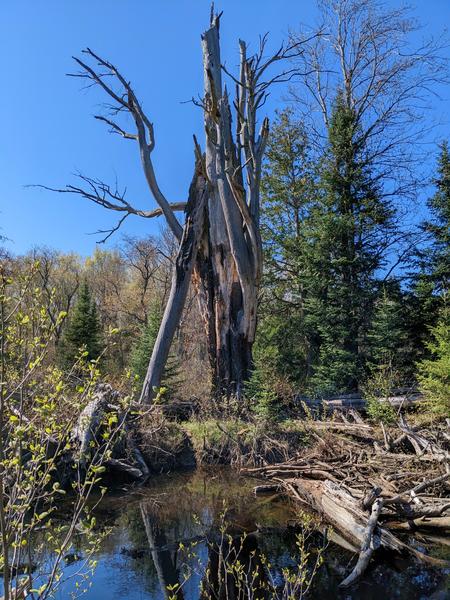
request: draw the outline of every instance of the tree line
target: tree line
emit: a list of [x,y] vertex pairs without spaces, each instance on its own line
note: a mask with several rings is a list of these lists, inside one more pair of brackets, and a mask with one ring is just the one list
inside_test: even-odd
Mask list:
[[[158,208],[150,211],[131,205],[123,191],[91,176],[79,175],[79,181],[54,191],[78,196],[121,214],[117,225],[105,233],[105,240],[115,234],[127,217],[153,218],[164,215],[168,233],[160,239],[125,242],[126,251],[98,251],[81,269],[75,258],[58,256],[57,263],[69,263],[68,272],[77,282],[55,287],[64,310],[73,309],[66,326],[61,324],[60,356],[73,353],[89,323],[93,334],[87,345],[98,351],[97,330],[112,327],[123,331],[113,355],[103,357],[112,374],[130,366],[134,355],[144,378],[142,399],[149,402],[161,383],[168,356],[175,353],[179,362],[197,359],[194,380],[211,385],[214,397],[264,394],[268,385],[281,397],[300,393],[315,396],[360,390],[375,381],[388,381],[390,387],[416,385],[418,363],[432,358],[432,329],[445,322],[448,281],[448,146],[442,142],[434,183],[436,191],[428,202],[429,219],[420,224],[407,218],[416,211],[430,181],[423,168],[436,89],[449,81],[444,39],[423,37],[408,8],[388,8],[376,0],[323,0],[317,5],[321,20],[317,28],[294,30],[276,52],[268,53],[268,35],[261,37],[256,53],[250,56],[245,42],[239,44],[240,65],[237,75],[222,64],[220,54],[220,15],[211,12],[210,28],[202,35],[204,96],[196,102],[204,115],[205,147],[194,139],[195,161],[193,179],[184,203],[169,203],[158,182],[151,157],[156,147],[155,129],[130,83],[117,67],[88,48],[75,61],[81,70],[74,74],[107,96],[106,113],[95,116],[115,133],[137,145],[144,175]],[[271,127],[262,112],[273,85],[286,85],[288,105],[281,107]],[[225,83],[226,78],[237,88],[233,102]],[[40,275],[47,294],[54,288]],[[184,209],[184,220],[175,215]]]

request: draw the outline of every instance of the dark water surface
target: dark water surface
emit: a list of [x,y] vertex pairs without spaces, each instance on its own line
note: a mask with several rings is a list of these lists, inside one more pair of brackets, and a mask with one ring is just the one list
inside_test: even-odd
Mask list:
[[[225,527],[232,540],[240,539],[244,532],[248,533],[241,558],[263,554],[270,564],[270,576],[276,584],[282,584],[282,568],[289,566],[295,569],[298,524],[303,519],[289,502],[267,496],[255,498],[252,492],[256,480],[240,477],[227,470],[158,476],[145,489],[105,498],[97,512],[98,528],[111,527],[112,531],[104,541],[97,557],[98,565],[83,597],[89,600],[161,600],[171,597],[166,588],[182,583],[184,573],[190,571],[190,577],[183,585],[179,598],[190,600],[200,598],[199,589],[206,568],[213,573],[215,566],[214,558]],[[315,578],[309,598],[329,600],[333,598],[374,600],[395,599],[448,599],[448,573],[419,568],[415,563],[390,556],[374,564],[357,586],[344,592],[338,590],[338,585],[355,561],[353,553],[329,541],[324,553],[324,563]],[[82,562],[83,546],[79,546],[67,561],[65,576],[77,573]],[[307,546],[313,560],[324,543],[322,534],[314,531],[308,538]],[[56,596],[59,600],[68,600],[75,588],[73,579],[63,584]],[[450,558],[449,546],[437,549],[441,556]],[[211,591],[208,597],[215,598]]]

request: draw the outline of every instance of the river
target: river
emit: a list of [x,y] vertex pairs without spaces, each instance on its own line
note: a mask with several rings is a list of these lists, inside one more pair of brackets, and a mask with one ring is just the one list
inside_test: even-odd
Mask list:
[[[340,591],[338,585],[354,560],[354,554],[335,543],[333,531],[324,537],[324,528],[282,498],[267,496],[255,497],[252,492],[256,480],[241,477],[227,469],[156,476],[145,488],[108,495],[96,510],[98,532],[111,528],[95,557],[97,565],[93,575],[84,580],[74,576],[83,568],[84,549],[82,536],[77,536],[74,549],[65,557],[64,580],[56,595],[57,600],[69,600],[75,591],[84,591],[83,597],[89,600],[162,600],[172,597],[188,600],[217,597],[220,568],[220,557],[229,556],[228,564],[240,564],[240,574],[233,572],[234,581],[252,581],[253,588],[266,589],[253,598],[281,598],[286,569],[290,569],[298,598],[306,587],[314,565],[323,561],[312,581],[309,597],[322,600],[338,598],[371,600],[390,599],[448,599],[449,573],[420,567],[411,560],[382,555],[369,569],[363,580],[349,590]],[[438,556],[450,558],[449,546],[435,547]],[[297,568],[301,560],[308,564],[308,570]],[[233,596],[229,597],[249,598],[249,592]],[[310,574],[303,578],[299,575],[302,571]],[[202,597],[199,591],[201,585],[205,591]]]

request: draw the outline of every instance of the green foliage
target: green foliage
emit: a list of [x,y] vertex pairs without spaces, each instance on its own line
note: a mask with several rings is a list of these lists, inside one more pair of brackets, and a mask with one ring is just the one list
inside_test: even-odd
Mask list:
[[389,285],[384,285],[375,303],[369,330],[367,336],[368,369],[370,373],[380,368],[388,367],[396,372],[405,385],[412,380],[411,351],[412,353],[411,340],[409,334],[409,326],[407,298],[401,291],[400,287],[395,281],[391,281]]
[[362,387],[362,392],[367,404],[367,413],[372,419],[386,423],[391,423],[396,421],[396,413],[394,408],[389,402],[380,400],[390,397],[393,389],[399,384],[398,373],[394,370],[390,364],[383,364],[374,367],[370,375]]
[[267,156],[262,183],[262,230],[265,258],[264,282],[255,352],[255,361],[264,365],[264,369],[268,371],[274,387],[279,379],[283,385],[287,381],[301,388],[309,369],[311,340],[303,314],[305,290],[305,221],[315,197],[315,175],[307,136],[303,127],[290,109],[279,114],[272,128],[267,150]]
[[[32,264],[30,270],[12,277],[8,273],[7,265],[0,263],[0,391],[0,516],[3,534],[0,541],[0,567],[3,573],[3,586],[5,597],[13,598],[14,575],[22,564],[45,561],[45,575],[39,574],[39,588],[35,588],[33,568],[28,569],[25,579],[29,589],[43,600],[52,596],[62,581],[62,560],[72,547],[76,533],[86,540],[86,549],[78,573],[82,580],[96,567],[93,557],[103,536],[96,531],[90,503],[91,494],[100,484],[105,461],[111,456],[111,445],[117,431],[116,421],[106,414],[105,433],[109,436],[99,441],[92,441],[91,454],[85,458],[83,470],[68,462],[73,449],[73,431],[81,411],[92,398],[100,376],[98,361],[88,361],[86,351],[79,353],[74,367],[82,376],[83,384],[75,387],[62,370],[48,362],[48,352],[66,315],[63,311],[54,319],[53,296],[47,297],[43,290],[33,285],[38,264]],[[60,524],[54,516],[61,498],[65,498],[65,522]]]
[[273,600],[301,600],[308,596],[315,578],[324,562],[324,555],[327,545],[325,537],[319,542],[316,535],[316,526],[311,516],[304,513],[299,513],[296,520],[301,524],[300,532],[295,535],[295,548],[292,558],[295,566],[290,567],[284,566],[275,575],[273,567],[265,553],[251,539],[246,533],[238,536],[232,534],[233,526],[227,519],[227,510],[225,505],[217,526],[217,534],[214,539],[207,539],[209,550],[209,560],[205,570],[196,542],[186,545],[180,544],[179,549],[182,560],[181,578],[182,584],[177,583],[167,587],[169,600],[177,600],[180,586],[186,584],[195,574],[201,581],[199,591],[202,598],[245,598],[249,600],[258,600],[269,597]]
[[101,352],[100,337],[100,325],[97,313],[97,308],[95,302],[92,297],[86,280],[81,286],[77,300],[70,317],[69,322],[64,332],[60,347],[61,363],[65,368],[70,367],[75,361],[81,349],[85,351],[87,360],[94,360],[98,358]]
[[138,377],[140,381],[144,380],[152,352],[158,333],[162,317],[162,309],[160,305],[155,303],[151,307],[149,311],[148,321],[146,325],[142,328],[141,333],[135,345],[132,350],[130,358],[130,367],[134,375]]
[[442,296],[449,292],[450,276],[450,156],[448,142],[441,143],[438,165],[438,176],[435,182],[437,190],[428,203],[429,208],[432,216],[432,220],[425,222],[423,228],[431,236],[431,243],[421,254],[422,278],[433,286],[433,293]]
[[276,422],[282,417],[282,403],[279,395],[274,388],[276,383],[267,376],[267,371],[261,366],[257,366],[253,371],[250,379],[245,388],[245,394],[250,403],[251,410],[256,417],[266,422]]
[[366,373],[366,341],[368,325],[377,287],[376,273],[383,263],[383,252],[378,245],[395,233],[394,213],[388,199],[380,193],[377,179],[367,162],[357,117],[338,94],[328,131],[328,144],[325,154],[316,157],[319,168],[313,166],[313,153],[304,130],[290,111],[281,113],[272,133],[263,183],[263,237],[266,256],[265,291],[262,304],[257,346],[265,346],[269,365],[276,373],[289,380],[299,390],[316,396],[355,390]]
[[428,206],[431,218],[423,223],[422,228],[427,237],[425,245],[416,252],[412,264],[415,269],[411,276],[412,281],[411,290],[411,334],[414,352],[411,356],[411,363],[430,358],[429,349],[427,345],[430,329],[435,326],[445,298],[449,292],[450,270],[450,157],[448,145],[445,141],[440,147],[437,170],[437,176],[435,180],[436,192],[428,201]]
[[427,346],[431,354],[431,358],[423,360],[418,366],[418,379],[420,388],[427,401],[427,407],[435,414],[446,417],[450,416],[450,309],[447,302],[441,311],[439,319],[437,323],[431,330],[432,339],[428,342]]

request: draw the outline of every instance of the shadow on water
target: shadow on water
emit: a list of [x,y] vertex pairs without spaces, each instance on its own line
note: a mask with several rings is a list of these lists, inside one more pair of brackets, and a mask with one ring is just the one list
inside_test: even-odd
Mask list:
[[[127,600],[164,600],[173,598],[187,600],[212,598],[234,600],[276,598],[275,590],[282,590],[286,569],[298,570],[299,517],[290,503],[279,498],[256,498],[251,494],[255,481],[240,477],[227,470],[213,472],[198,472],[156,477],[148,487],[124,496],[117,495],[106,498],[97,512],[98,527],[112,527],[111,534],[105,539],[97,557],[98,565],[84,597],[90,600],[122,599]],[[389,556],[373,564],[362,581],[351,590],[341,591],[337,587],[355,558],[351,552],[330,541],[323,551],[323,563],[315,577],[308,597],[323,600],[335,598],[374,600],[395,598],[413,600],[446,598],[446,573],[420,568],[414,563]],[[308,535],[303,553],[309,555],[308,564],[315,560],[324,547],[324,539],[318,527]],[[252,596],[244,586],[236,585],[236,564],[240,573],[248,573],[259,593]],[[74,581],[70,580],[56,593],[59,600],[69,599],[74,588]],[[66,564],[65,576],[77,572],[77,560]],[[84,550],[81,541],[76,550],[81,558]],[[249,577],[239,575],[240,581],[248,581]]]

